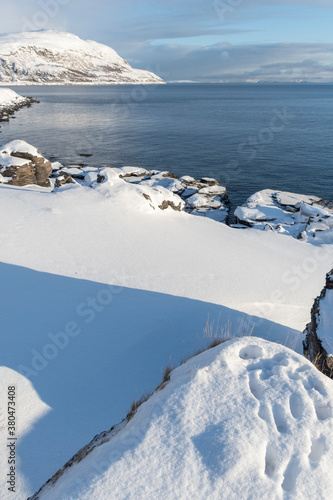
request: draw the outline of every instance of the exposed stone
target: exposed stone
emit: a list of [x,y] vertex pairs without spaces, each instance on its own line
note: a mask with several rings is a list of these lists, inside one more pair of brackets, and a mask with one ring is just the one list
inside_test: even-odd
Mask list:
[[32,102],[33,103],[37,103],[41,102],[31,97],[27,97],[15,104],[10,106],[0,106],[0,122],[8,122],[10,118],[10,117],[15,118],[14,116],[13,116],[15,112],[24,107],[31,107]]
[[5,177],[11,178],[7,184],[17,186],[22,186],[35,184],[43,187],[47,187],[51,186],[49,178],[52,172],[52,168],[51,163],[43,158],[34,157],[25,164],[20,166],[15,166],[15,165],[6,167],[4,171],[1,172],[2,176]]
[[319,297],[316,298],[311,311],[311,322],[307,324],[306,328],[304,332],[306,336],[305,340],[303,342],[303,346],[304,354],[318,369],[331,378],[333,378],[333,357],[327,353],[326,349],[323,346],[323,340],[319,337],[318,333],[321,317],[321,307],[323,299],[325,299],[328,290],[333,290],[333,270],[326,275],[326,284]]
[[181,211],[182,207],[182,204],[177,205],[172,201],[168,200],[164,200],[160,206],[159,204],[159,208],[162,210],[165,210],[170,207],[174,210],[177,211]]
[[56,179],[55,183],[55,187],[57,187],[57,188],[65,184],[75,183],[72,177],[69,173],[61,171],[60,170],[59,174]]
[[212,178],[205,177],[200,179],[200,182],[208,186],[218,185],[219,184],[217,180],[213,178]]

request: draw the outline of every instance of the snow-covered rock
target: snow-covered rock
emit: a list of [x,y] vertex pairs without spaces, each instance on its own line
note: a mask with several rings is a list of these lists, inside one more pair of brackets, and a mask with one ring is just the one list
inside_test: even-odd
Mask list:
[[[184,201],[176,194],[162,186],[149,186],[129,183],[119,175],[119,169],[105,168],[101,168],[98,173],[88,174],[85,178],[89,185],[108,198],[112,198],[122,203],[124,207],[131,206],[135,203],[137,210],[145,210],[148,205],[154,210],[158,209],[163,210],[170,208],[176,211],[182,211],[185,207]],[[96,179],[91,184],[90,181],[96,177]]]
[[[14,114],[14,112],[21,108],[25,106],[30,106],[34,102],[40,102],[30,97],[23,97],[18,94],[12,90],[4,88],[0,88],[0,122],[5,121],[9,121],[10,115]],[[1,84],[1,78],[0,81]]]
[[16,140],[5,145],[0,151],[0,183],[16,186],[23,186],[36,185],[42,187],[49,188],[51,184],[49,177],[52,172],[52,168],[51,163],[38,153],[38,150],[24,141]]
[[15,92],[13,90],[4,88],[0,88],[0,110],[2,109],[1,108],[14,106],[20,104],[26,103],[26,99]]
[[285,347],[256,338],[248,337],[232,340],[192,358],[171,373],[170,380],[158,390],[131,415],[120,424],[94,438],[90,444],[81,450],[61,469],[30,500],[56,500],[63,498],[90,500],[94,498],[115,500],[123,498],[141,500],[162,498],[169,499],[225,500],[290,499],[322,499],[331,497],[333,486],[332,466],[333,460],[333,382],[316,370],[309,361]]
[[219,185],[215,179],[209,178],[204,178],[197,180],[189,176],[182,176],[179,180],[175,174],[165,171],[160,172],[155,170],[149,171],[142,169],[137,169],[134,167],[124,167],[118,170],[125,173],[120,173],[120,177],[124,178],[128,182],[134,183],[141,186],[162,187],[174,193],[177,193],[185,202],[185,210],[189,213],[200,216],[207,217],[220,222],[226,223],[229,216],[230,204],[226,188]]
[[97,189],[107,197],[119,198],[119,189],[128,196],[132,196],[132,200],[136,199],[141,208],[148,203],[152,208],[165,210],[170,207],[177,211],[185,211],[194,215],[206,217],[225,224],[228,218],[230,205],[226,188],[218,185],[217,181],[213,179],[202,179],[198,181],[191,177],[185,176],[178,179],[176,175],[168,171],[148,170],[142,167],[128,166],[113,168],[101,168],[71,166],[63,167],[58,162],[53,165],[53,172],[52,177],[56,179],[56,188],[74,179],[79,182],[84,178],[84,183]]
[[333,202],[321,199],[315,196],[301,195],[293,193],[281,192],[267,189],[256,193],[249,198],[243,206],[237,208],[234,212],[238,223],[257,229],[264,230],[271,230],[297,238],[315,244],[329,244],[333,243]]
[[150,72],[133,68],[110,47],[93,41],[85,41],[74,35],[69,33],[47,30],[0,35],[0,84],[20,85],[25,84],[140,84],[155,84],[164,83],[162,79]]
[[311,321],[307,326],[305,331],[306,337],[304,344],[304,352],[307,357],[327,375],[333,378],[333,269],[326,277],[326,284],[320,295],[316,299],[311,312]]

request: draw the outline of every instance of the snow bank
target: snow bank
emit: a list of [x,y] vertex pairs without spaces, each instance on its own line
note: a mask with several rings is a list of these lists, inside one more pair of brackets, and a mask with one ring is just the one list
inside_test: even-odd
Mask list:
[[163,390],[157,391],[147,402],[142,404],[133,418],[106,443],[94,450],[79,463],[64,471],[62,476],[53,486],[47,485],[37,497],[44,500],[73,499],[87,500],[96,499],[128,499],[143,500],[157,498],[180,499],[252,500],[271,498],[278,500],[288,498],[297,500],[330,498],[333,486],[332,466],[333,460],[333,383],[314,368],[307,360],[284,347],[259,339],[250,337],[227,342],[192,359],[172,372],[170,381]]
[[4,88],[0,88],[0,110],[1,112],[1,108],[7,107],[11,107],[26,102],[26,98],[23,97],[18,94],[12,90]]

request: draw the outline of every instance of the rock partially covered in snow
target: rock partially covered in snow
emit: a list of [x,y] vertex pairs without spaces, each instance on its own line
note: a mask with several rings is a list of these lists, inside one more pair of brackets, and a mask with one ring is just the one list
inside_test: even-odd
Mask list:
[[155,210],[157,209],[164,210],[170,208],[176,211],[182,211],[185,207],[184,201],[176,194],[162,186],[150,186],[126,182],[121,176],[118,169],[114,169],[106,167],[94,172],[87,172],[85,179],[87,184],[95,189],[108,198],[114,198],[117,202],[121,202],[124,207],[134,203],[138,210],[144,209],[148,206]]
[[[56,186],[62,185],[65,179],[65,173],[79,183],[84,177],[84,183],[96,188],[108,196],[112,196],[121,185],[123,190],[126,184],[132,194],[140,194],[140,202],[144,199],[152,208],[164,210],[168,208],[178,211],[185,211],[194,215],[204,216],[220,222],[226,223],[228,218],[230,205],[226,188],[219,185],[215,179],[203,178],[198,181],[189,176],[184,176],[178,179],[176,175],[167,171],[148,170],[141,167],[126,166],[119,168],[112,168],[108,167],[101,169],[89,167],[68,166],[64,168],[58,162],[53,165],[53,177],[60,180],[56,182]],[[103,183],[103,187],[98,186]]]
[[40,102],[30,97],[23,97],[18,94],[12,90],[4,88],[0,88],[0,122],[5,121],[9,121],[10,115],[14,115],[14,112],[25,106],[30,107],[31,103],[36,102]]
[[191,359],[171,373],[170,380],[121,423],[98,435],[67,462],[30,500],[57,500],[64,497],[84,500],[129,498],[139,500],[165,498],[163,499],[230,500],[331,498],[333,487],[332,465],[333,461],[333,382],[317,371],[309,361],[285,347],[253,337],[246,337],[229,341]]
[[229,215],[230,203],[228,197],[226,188],[219,185],[217,180],[210,178],[203,178],[198,181],[189,176],[182,176],[179,180],[175,174],[168,172],[148,171],[144,169],[135,169],[135,167],[122,167],[120,176],[128,182],[135,183],[141,186],[146,186],[158,188],[162,187],[180,196],[185,202],[185,211],[194,215],[203,216],[226,223]]
[[235,215],[239,224],[257,229],[264,230],[271,230],[298,238],[308,242],[318,244],[333,243],[333,203],[314,196],[302,195],[292,193],[275,191],[267,189],[256,193],[250,197],[244,205],[235,209]]
[[333,269],[326,277],[326,284],[319,297],[317,297],[311,312],[311,321],[307,326],[305,332],[306,338],[303,343],[305,355],[327,375],[333,378]]
[[15,140],[4,146],[0,151],[0,183],[4,183],[9,185],[18,186],[37,185],[43,187],[50,187],[51,183],[49,177],[52,172],[52,168],[51,163],[38,153],[36,148],[23,141]]

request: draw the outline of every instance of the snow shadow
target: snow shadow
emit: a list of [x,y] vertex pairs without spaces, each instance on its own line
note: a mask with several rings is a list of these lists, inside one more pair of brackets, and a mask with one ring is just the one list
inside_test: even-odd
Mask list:
[[[140,398],[143,393],[153,391],[160,382],[166,365],[177,366],[181,360],[208,344],[204,334],[207,319],[222,326],[229,322],[233,333],[251,330],[251,325],[255,325],[253,335],[283,342],[298,333],[290,329],[222,306],[165,294],[136,289],[118,288],[95,282],[43,273],[21,267],[0,263],[0,311],[1,325],[0,364],[19,372],[29,379],[38,395],[52,410],[37,422],[29,433],[19,440],[17,449],[21,473],[30,483],[33,493],[76,452],[97,434],[122,420],[127,413],[133,400]],[[18,395],[17,405],[18,423],[20,418],[20,400]]]

